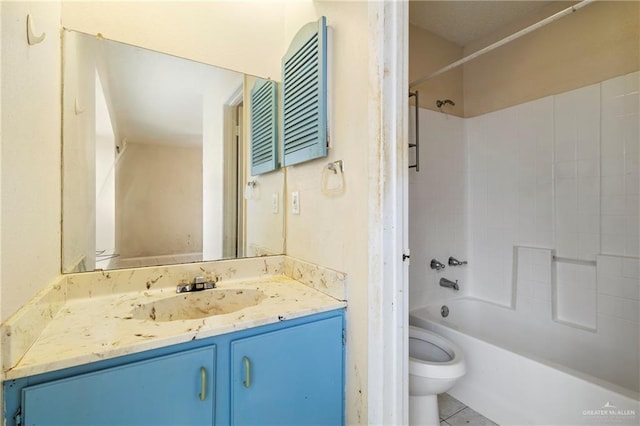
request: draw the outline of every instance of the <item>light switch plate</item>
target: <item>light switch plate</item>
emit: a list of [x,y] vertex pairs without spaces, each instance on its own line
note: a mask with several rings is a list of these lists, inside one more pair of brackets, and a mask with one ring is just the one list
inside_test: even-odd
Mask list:
[[295,192],[292,192],[291,203],[291,208],[292,214],[299,215],[300,213],[300,205],[299,194],[297,191],[293,191]]

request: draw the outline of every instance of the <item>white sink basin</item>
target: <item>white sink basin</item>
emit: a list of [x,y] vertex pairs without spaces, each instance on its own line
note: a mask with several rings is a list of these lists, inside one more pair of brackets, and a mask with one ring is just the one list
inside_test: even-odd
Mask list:
[[245,308],[257,305],[266,297],[262,291],[251,289],[214,289],[197,292],[184,293],[156,301],[136,306],[131,312],[132,318],[137,319],[159,321],[188,320],[198,319],[235,312]]

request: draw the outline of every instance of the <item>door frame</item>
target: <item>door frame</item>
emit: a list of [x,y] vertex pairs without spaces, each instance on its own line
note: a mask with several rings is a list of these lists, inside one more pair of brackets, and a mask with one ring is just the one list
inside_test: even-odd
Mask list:
[[408,424],[408,261],[404,261],[404,254],[408,254],[408,49],[408,1],[382,1],[369,3],[369,136],[369,185],[370,195],[369,223],[370,239],[369,243],[368,378],[368,424]]
[[245,241],[239,241],[239,229],[244,229],[243,213],[243,198],[241,189],[244,184],[244,167],[243,146],[242,117],[238,117],[238,108],[243,105],[244,93],[244,84],[240,84],[224,104],[223,108],[224,138],[224,168],[223,179],[224,197],[223,220],[224,227],[223,238],[223,258],[230,258],[240,257],[239,252],[244,252],[242,248]]

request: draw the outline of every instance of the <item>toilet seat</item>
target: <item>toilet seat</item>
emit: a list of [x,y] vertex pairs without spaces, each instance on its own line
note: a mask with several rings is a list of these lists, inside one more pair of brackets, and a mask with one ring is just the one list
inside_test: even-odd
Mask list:
[[452,342],[436,334],[424,329],[417,327],[409,326],[409,374],[436,379],[449,379],[463,376],[466,370],[463,353],[459,347]]

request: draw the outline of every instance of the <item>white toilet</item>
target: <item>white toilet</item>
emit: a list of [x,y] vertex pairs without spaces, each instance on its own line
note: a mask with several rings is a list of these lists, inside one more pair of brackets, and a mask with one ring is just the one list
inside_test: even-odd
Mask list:
[[466,373],[466,366],[463,353],[458,346],[446,339],[430,331],[414,326],[409,326],[409,425],[440,425],[437,398],[437,394],[444,393],[454,386],[457,380]]

